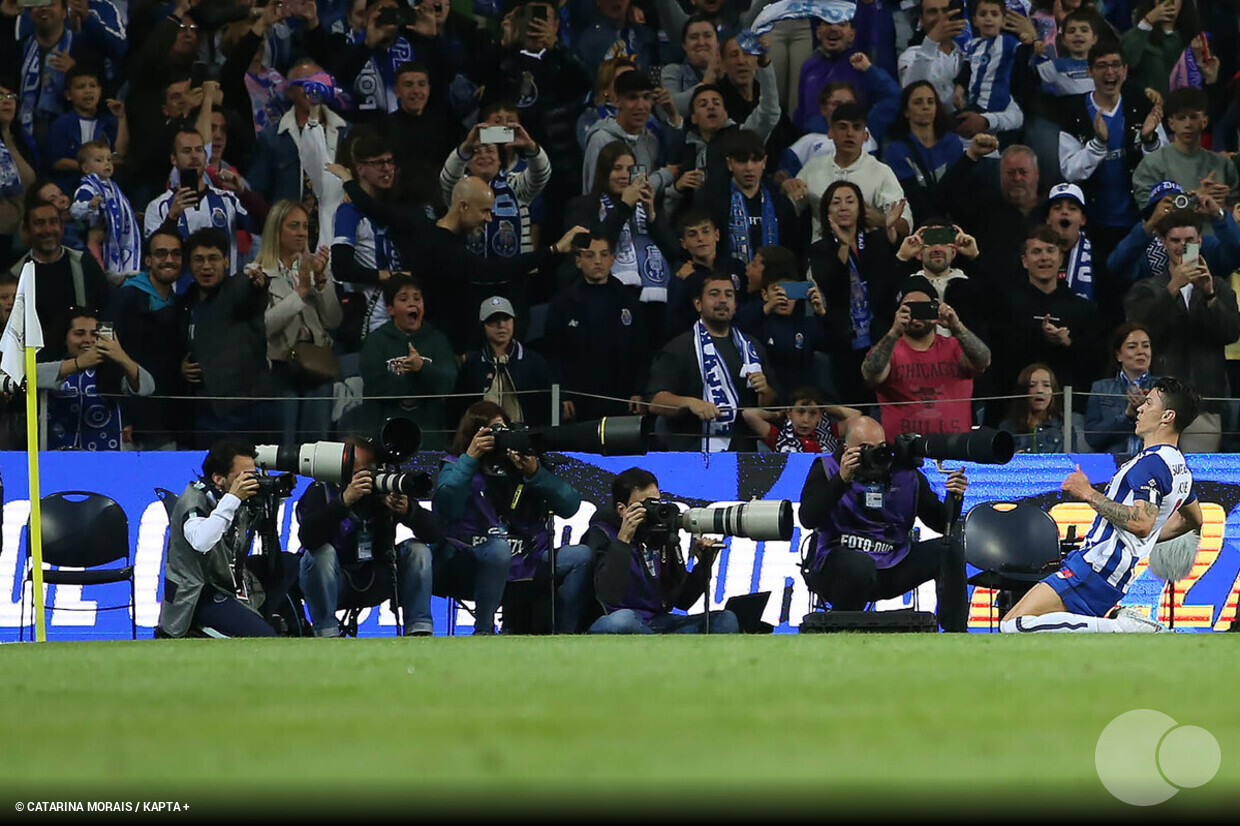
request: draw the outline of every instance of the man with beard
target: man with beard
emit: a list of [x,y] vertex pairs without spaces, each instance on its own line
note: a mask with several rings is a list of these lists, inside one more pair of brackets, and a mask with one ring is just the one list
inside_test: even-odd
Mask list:
[[[947,303],[956,311],[963,323],[986,339],[989,311],[978,281],[969,277],[979,254],[976,240],[945,219],[935,216],[927,220],[918,231],[906,237],[895,255],[900,262],[920,262],[920,268],[911,273],[925,278],[934,290],[931,296]],[[946,241],[949,234],[955,239]]]
[[[182,395],[182,364],[187,358],[179,333],[179,321],[174,288],[182,270],[182,241],[174,227],[160,227],[146,241],[145,271],[128,278],[113,297],[110,314],[114,318],[117,337],[124,342],[128,351],[154,378],[156,394],[160,397]],[[176,412],[180,402],[167,398],[135,398],[127,400],[128,421],[133,427],[133,441],[138,450],[176,449],[176,440],[172,425],[179,417]]]
[[438,449],[447,446],[446,394],[452,393],[457,374],[457,361],[452,349],[443,333],[426,319],[426,303],[420,279],[404,274],[395,274],[384,282],[382,290],[390,319],[366,338],[361,351],[361,367],[367,416],[375,432],[387,417],[399,415],[413,420],[423,429],[422,447],[428,449]]
[[[880,405],[883,428],[890,444],[902,433],[955,433],[968,431],[972,425],[973,380],[989,367],[991,360],[990,348],[963,325],[954,309],[948,303],[931,301],[935,289],[925,278],[914,276],[907,279],[898,297],[899,305],[891,329],[868,353],[862,365],[862,376],[875,393]],[[947,327],[948,335],[939,334],[938,326]]]
[[820,90],[829,83],[837,81],[848,81],[859,91],[862,104],[866,102],[865,91],[869,85],[863,72],[857,69],[851,61],[852,55],[858,51],[854,46],[856,31],[853,20],[854,11],[836,11],[833,7],[824,21],[818,24],[815,34],[820,48],[802,65],[799,82],[799,101],[793,120],[800,129],[807,130],[809,121],[818,111],[818,99]]
[[652,413],[668,417],[670,430],[684,438],[671,437],[667,446],[671,449],[714,451],[754,449],[754,440],[744,427],[737,429],[741,408],[772,404],[777,394],[765,375],[766,353],[761,344],[744,336],[731,324],[736,310],[735,290],[730,275],[713,273],[705,277],[695,305],[701,317],[692,329],[672,339],[655,357],[651,367],[647,388]]
[[36,310],[47,340],[62,341],[67,330],[69,307],[107,307],[108,299],[108,286],[105,275],[94,257],[63,246],[64,226],[61,206],[41,200],[40,193],[49,188],[37,184],[28,189],[22,225],[31,245],[31,250],[11,267],[10,272],[19,276],[27,260],[35,263],[36,293]]

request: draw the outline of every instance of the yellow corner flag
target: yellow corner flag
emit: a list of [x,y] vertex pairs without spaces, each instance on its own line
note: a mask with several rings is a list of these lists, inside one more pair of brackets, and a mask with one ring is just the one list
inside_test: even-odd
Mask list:
[[0,369],[18,383],[25,380],[26,400],[27,442],[30,508],[29,552],[32,560],[35,625],[35,641],[45,641],[45,622],[42,559],[40,498],[39,475],[36,352],[44,346],[43,333],[36,311],[35,294],[35,264],[29,260],[23,268],[9,320],[0,341]]

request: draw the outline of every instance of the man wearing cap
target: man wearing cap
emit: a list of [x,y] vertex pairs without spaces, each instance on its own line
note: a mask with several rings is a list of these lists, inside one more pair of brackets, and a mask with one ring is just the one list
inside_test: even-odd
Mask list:
[[[1175,255],[1187,240],[1197,240],[1200,244],[1200,253],[1213,273],[1230,273],[1240,266],[1240,229],[1231,213],[1221,208],[1213,197],[1204,190],[1187,194],[1175,181],[1161,181],[1153,187],[1141,218],[1107,259],[1108,272],[1112,273],[1117,284],[1124,290],[1143,278],[1166,276],[1170,259],[1168,252],[1173,243],[1178,245]],[[1214,232],[1196,239],[1181,237],[1183,233],[1176,233],[1174,239],[1168,237],[1169,228],[1162,223],[1177,212],[1196,216],[1199,237],[1202,223],[1207,223]],[[1177,209],[1176,201],[1186,204],[1186,209]]]
[[[603,147],[619,139],[631,146],[636,164],[644,166],[657,195],[674,182],[673,172],[665,167],[669,159],[679,156],[682,143],[681,128],[684,121],[667,90],[656,90],[645,71],[630,71],[618,75],[614,82],[616,113],[596,123],[588,132],[582,170],[582,194],[590,193],[594,183],[596,162]],[[663,128],[660,135],[649,128],[648,123],[656,102],[671,128]]]
[[[992,355],[986,344],[964,326],[952,306],[938,300],[936,317],[928,317],[934,306],[935,289],[925,277],[913,276],[905,281],[898,297],[898,307],[892,327],[870,350],[861,367],[862,375],[868,385],[873,388],[880,405],[883,428],[890,444],[901,433],[947,433],[966,432],[972,425],[973,380],[989,367]],[[940,325],[948,330],[948,335],[939,334]]]
[[1059,99],[1054,110],[1058,117],[1060,170],[1066,182],[1080,184],[1084,192],[1098,256],[1104,258],[1118,244],[1137,217],[1142,204],[1133,199],[1131,189],[1133,172],[1144,157],[1166,143],[1161,127],[1162,107],[1154,103],[1139,86],[1127,83],[1128,67],[1117,40],[1105,39],[1090,49],[1087,61],[1095,91]]
[[443,397],[453,390],[457,373],[457,361],[453,350],[444,334],[426,319],[427,311],[421,279],[401,273],[393,273],[383,284],[382,288],[390,319],[366,337],[359,357],[364,390],[364,419],[376,433],[387,417],[398,415],[414,420],[422,429],[422,447],[432,449],[447,447],[448,441],[447,400]]
[[[305,551],[300,564],[300,583],[316,637],[340,637],[340,629],[336,613],[339,607],[377,605],[396,594],[405,636],[430,636],[433,632],[431,608],[432,558],[430,547],[444,539],[441,518],[412,497],[396,493],[377,493],[374,488],[374,468],[382,450],[371,438],[354,434],[344,440],[354,448],[354,472],[347,486],[320,481],[314,482],[296,503],[300,542]],[[396,545],[397,522],[412,529],[415,536]]]
[[1074,184],[1062,183],[1053,187],[1048,195],[1046,223],[1061,236],[1064,258],[1062,278],[1076,295],[1091,301],[1095,301],[1096,272],[1102,261],[1094,261],[1091,241],[1082,230],[1086,223],[1085,200],[1082,190]]
[[537,425],[549,424],[551,420],[550,371],[542,356],[516,341],[514,334],[516,314],[512,302],[501,296],[492,296],[480,302],[479,315],[485,340],[482,346],[467,353],[456,381],[456,394],[480,394],[461,397],[455,400],[460,412],[475,402],[482,400],[495,402],[503,409],[509,421]]

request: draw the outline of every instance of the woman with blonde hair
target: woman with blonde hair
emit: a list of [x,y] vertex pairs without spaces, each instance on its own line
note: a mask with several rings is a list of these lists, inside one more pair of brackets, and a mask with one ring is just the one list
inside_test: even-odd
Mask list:
[[342,321],[342,310],[328,264],[330,251],[322,245],[314,254],[308,249],[309,219],[304,207],[292,200],[280,200],[269,210],[262,236],[262,244],[256,259],[249,267],[261,269],[268,277],[268,307],[264,314],[267,342],[267,355],[272,364],[272,373],[278,392],[290,400],[283,403],[283,435],[285,443],[312,441],[327,438],[330,427],[331,389],[341,370],[331,348],[333,343],[329,331],[336,329]]

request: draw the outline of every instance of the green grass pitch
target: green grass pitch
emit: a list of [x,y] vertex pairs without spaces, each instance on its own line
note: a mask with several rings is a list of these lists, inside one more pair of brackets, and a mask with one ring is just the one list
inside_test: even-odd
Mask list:
[[[247,811],[315,816],[494,812],[511,820],[589,814],[623,819],[645,812],[718,819],[804,813],[819,822],[843,813],[1022,820],[1034,814],[1085,811],[1099,818],[1235,815],[1240,783],[1240,635],[1051,635],[1034,637],[849,634],[763,637],[553,638],[472,638],[54,643],[0,646],[1,811],[12,811],[13,801],[181,801],[202,817]],[[1222,764],[1214,779],[1147,810],[1117,802],[1099,782],[1093,757],[1100,732],[1118,714],[1145,707],[1209,731],[1221,746]]]

